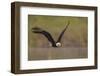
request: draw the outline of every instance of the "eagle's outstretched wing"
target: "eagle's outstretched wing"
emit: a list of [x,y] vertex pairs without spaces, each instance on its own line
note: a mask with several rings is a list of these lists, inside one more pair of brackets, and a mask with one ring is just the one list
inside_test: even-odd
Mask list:
[[52,46],[55,47],[56,47],[56,44],[50,33],[38,27],[34,27],[33,29],[32,27],[32,32],[40,34],[43,34],[49,41],[50,43],[51,41]]
[[68,27],[70,23],[68,20],[68,23],[61,33],[60,34],[58,38],[57,42],[61,42],[61,39],[64,34],[64,33]]

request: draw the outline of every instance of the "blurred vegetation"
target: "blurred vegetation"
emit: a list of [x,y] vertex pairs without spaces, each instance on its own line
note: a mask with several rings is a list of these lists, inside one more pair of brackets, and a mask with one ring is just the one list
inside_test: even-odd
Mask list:
[[70,22],[70,24],[68,28],[64,34],[63,38],[62,39],[62,47],[87,47],[87,41],[88,43],[87,38],[88,40],[87,36],[88,38],[87,34],[88,35],[87,31],[88,33],[88,18],[86,17],[79,17],[63,16],[52,16],[36,15],[28,15],[28,46],[29,48],[38,47],[49,47],[49,43],[47,39],[43,35],[39,34],[32,33],[32,30],[30,30],[34,27],[36,27],[36,26],[48,31],[53,37],[55,40],[55,42],[58,38],[61,32],[65,27],[67,24],[69,20]]

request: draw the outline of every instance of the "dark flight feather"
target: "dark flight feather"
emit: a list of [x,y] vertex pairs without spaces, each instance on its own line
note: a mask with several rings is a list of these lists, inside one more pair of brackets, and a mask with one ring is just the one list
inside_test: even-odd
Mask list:
[[50,43],[51,41],[52,46],[55,47],[56,47],[56,44],[50,33],[38,27],[34,27],[33,29],[32,27],[32,32],[42,34],[49,40]]
[[45,30],[41,29],[42,28],[36,27],[32,28],[32,32],[44,35],[49,41],[50,43],[51,41],[52,47],[57,47],[56,44],[58,42],[61,42],[61,38],[63,37],[64,33],[68,27],[70,23],[69,21],[68,23],[64,29],[63,29],[58,38],[58,39],[56,43],[50,33]]
[[61,33],[60,34],[58,38],[57,42],[61,42],[61,38],[63,37],[64,33],[68,27],[70,23],[68,20],[68,23]]

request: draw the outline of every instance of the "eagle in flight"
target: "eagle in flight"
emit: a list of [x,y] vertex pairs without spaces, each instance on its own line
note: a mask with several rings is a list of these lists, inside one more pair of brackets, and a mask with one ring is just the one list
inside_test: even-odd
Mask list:
[[57,41],[55,41],[50,33],[45,30],[41,29],[43,28],[36,27],[32,28],[32,32],[35,33],[44,35],[48,40],[51,44],[53,48],[54,47],[59,47],[63,44],[61,44],[61,40],[64,34],[64,33],[68,27],[70,23],[68,20],[68,23],[64,29],[62,31],[59,36]]

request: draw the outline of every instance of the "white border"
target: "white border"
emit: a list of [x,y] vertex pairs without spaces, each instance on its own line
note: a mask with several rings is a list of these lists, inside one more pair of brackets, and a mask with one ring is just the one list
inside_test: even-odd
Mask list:
[[[49,8],[33,7],[21,7],[20,10],[20,18],[21,16],[20,21],[20,68],[21,70],[30,69],[35,69],[50,68],[66,67],[84,66],[87,66],[94,65],[94,11],[82,10],[65,9]],[[50,60],[34,61],[28,61],[28,14],[39,15],[47,15],[62,16],[73,16],[88,17],[88,57],[87,59],[83,58],[85,59],[72,59],[56,60]]]

